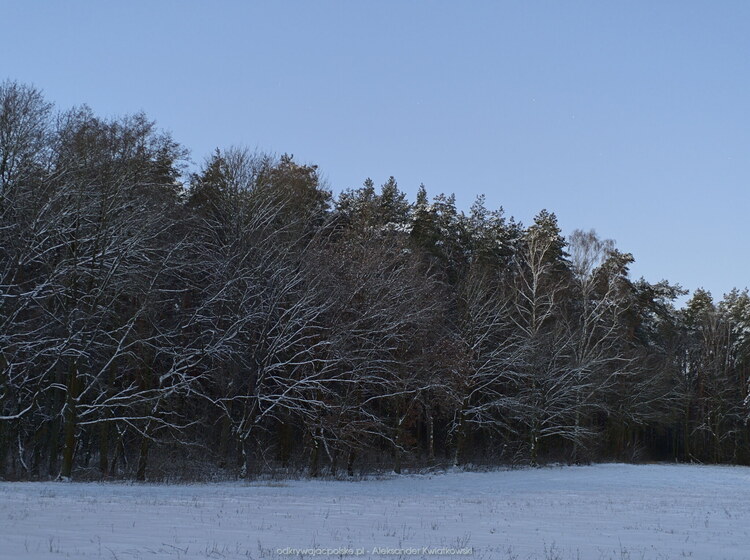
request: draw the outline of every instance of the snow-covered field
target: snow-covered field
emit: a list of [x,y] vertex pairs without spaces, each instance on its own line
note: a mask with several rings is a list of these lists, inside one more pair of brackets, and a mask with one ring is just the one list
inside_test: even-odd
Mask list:
[[356,481],[312,480],[182,485],[69,483],[0,483],[0,559],[110,559],[299,558],[298,549],[308,558],[418,558],[442,557],[502,560],[507,559],[745,559],[750,558],[750,469],[739,467],[610,464],[593,466],[532,469],[479,473],[459,472]]

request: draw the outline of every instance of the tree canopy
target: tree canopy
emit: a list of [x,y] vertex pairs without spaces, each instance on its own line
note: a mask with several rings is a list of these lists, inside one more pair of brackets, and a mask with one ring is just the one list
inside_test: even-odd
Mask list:
[[453,194],[430,195],[423,185],[412,203],[393,178],[332,194],[313,164],[234,147],[214,151],[200,167],[188,173],[188,151],[142,114],[104,120],[86,106],[58,112],[35,87],[8,81],[0,84],[0,477],[25,479],[55,477],[251,476],[266,470],[303,470],[312,475],[372,469],[402,470],[445,464],[529,464],[549,460],[568,461],[665,459],[749,464],[750,295],[737,289],[719,299],[698,289],[681,309],[674,304],[685,291],[676,283],[631,278],[634,256],[593,232],[577,230],[565,238],[552,211],[543,210],[526,226],[478,198],[467,212],[458,208]]

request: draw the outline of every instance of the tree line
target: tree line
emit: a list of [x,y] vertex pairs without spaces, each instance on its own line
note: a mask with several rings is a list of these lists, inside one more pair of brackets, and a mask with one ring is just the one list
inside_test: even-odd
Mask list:
[[0,479],[193,476],[216,474],[250,477],[267,471],[349,475],[369,469],[396,470],[444,465],[535,464],[543,461],[654,460],[750,463],[748,376],[750,372],[750,296],[736,289],[717,301],[700,289],[679,309],[674,302],[685,293],[677,284],[630,278],[632,257],[592,231],[578,230],[563,238],[555,214],[542,210],[528,226],[487,207],[480,196],[467,213],[458,209],[453,196],[429,196],[423,186],[411,203],[392,177],[377,188],[372,180],[335,196],[324,187],[316,165],[236,148],[215,151],[196,172],[187,172],[187,151],[142,114],[106,119],[84,106],[58,112],[36,88],[8,80],[0,85]]

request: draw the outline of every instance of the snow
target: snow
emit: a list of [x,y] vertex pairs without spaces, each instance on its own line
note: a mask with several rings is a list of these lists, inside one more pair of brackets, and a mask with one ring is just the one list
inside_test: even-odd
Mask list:
[[398,476],[361,480],[297,480],[178,485],[108,483],[0,483],[0,559],[97,558],[119,559],[298,558],[293,549],[308,549],[304,558],[441,558],[566,560],[571,559],[744,559],[750,557],[750,468],[713,466],[607,464],[590,466]]

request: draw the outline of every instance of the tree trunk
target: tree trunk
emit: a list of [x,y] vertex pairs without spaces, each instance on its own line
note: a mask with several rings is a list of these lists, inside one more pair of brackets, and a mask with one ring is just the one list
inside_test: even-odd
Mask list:
[[579,463],[580,431],[581,426],[580,397],[580,392],[578,389],[576,397],[576,405],[574,427],[574,436],[572,457],[572,461],[575,465]]
[[684,456],[685,460],[691,460],[691,451],[692,453],[690,442],[689,415],[689,403],[685,413],[683,428],[683,434]]
[[[58,463],[60,444],[60,435],[61,427],[60,414],[62,411],[66,396],[64,391],[58,387],[62,386],[64,379],[63,375],[59,367],[56,372],[55,381],[57,386],[52,392],[52,408],[54,415],[51,421],[47,423],[46,429],[44,430],[46,438],[45,444],[48,463],[46,475],[55,476],[59,474],[58,469]],[[40,459],[40,470],[42,469],[41,463],[44,459],[44,450]]]
[[254,467],[254,447],[251,435],[248,433],[243,436],[240,442],[242,458],[242,465],[240,474],[241,478],[248,478],[252,475]]
[[[100,425],[99,434],[99,468],[102,476],[106,477],[110,474],[109,461],[109,456],[111,432],[111,427],[109,422],[105,421]],[[108,369],[108,393],[111,397],[116,381],[116,370],[113,366]],[[108,410],[104,412],[105,418],[111,418],[112,412]]]
[[282,422],[279,426],[279,458],[283,467],[288,468],[291,454],[291,434],[292,430],[290,424],[286,422]]
[[338,462],[339,452],[336,448],[332,454],[331,463],[331,475],[335,477],[337,473],[338,467]]
[[220,468],[226,467],[231,433],[231,419],[225,414],[222,418],[222,423],[217,456],[218,454],[218,464]]
[[136,475],[136,480],[141,481],[145,481],[146,477],[146,473],[148,454],[150,447],[150,439],[146,432],[142,437],[140,449],[139,458]]
[[46,449],[48,462],[47,473],[50,476],[54,476],[58,472],[58,466],[60,443],[60,418],[54,418],[49,424],[49,429],[46,431],[47,441]]
[[116,433],[115,448],[108,472],[110,476],[117,476],[118,473],[117,468],[117,462],[121,461],[125,470],[127,467],[127,460],[122,431],[117,428]]
[[435,459],[434,432],[434,419],[431,413],[428,413],[428,458],[431,463],[433,463]]
[[464,406],[459,414],[460,414],[459,421],[456,433],[456,440],[454,458],[454,466],[460,466],[464,459],[464,451],[466,436],[466,425],[464,411]]
[[0,422],[0,480],[4,479],[7,471],[7,464],[8,451],[10,447],[10,439],[5,423]]
[[538,456],[538,448],[539,442],[538,429],[536,420],[533,420],[532,427],[530,433],[530,462],[531,466],[537,466]]
[[109,454],[109,422],[104,422],[100,425],[99,434],[99,468],[102,476],[105,477],[109,474],[108,464]]
[[320,428],[316,428],[313,435],[312,444],[312,449],[310,461],[309,472],[311,477],[317,477],[319,473],[319,463],[320,445],[318,440],[320,433]]
[[403,424],[405,417],[402,416],[397,423],[395,429],[394,454],[394,472],[397,474],[401,474],[402,470],[402,454],[403,432]]
[[74,359],[71,366],[67,395],[64,425],[64,442],[63,457],[60,475],[63,478],[70,478],[72,471],[75,451],[77,440],[76,435],[77,423],[77,419],[78,379],[77,363]]

